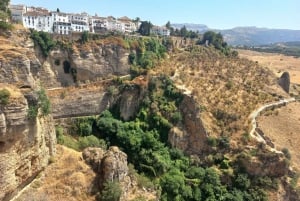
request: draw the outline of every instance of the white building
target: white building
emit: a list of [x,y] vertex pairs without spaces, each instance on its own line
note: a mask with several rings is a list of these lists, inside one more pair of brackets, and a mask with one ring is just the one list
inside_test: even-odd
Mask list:
[[90,31],[89,24],[89,15],[86,13],[82,13],[80,14],[69,14],[69,20],[71,23],[71,29],[73,32],[77,32]]
[[151,34],[163,36],[169,36],[170,34],[170,30],[168,29],[164,26],[153,26],[151,29]]
[[[96,16],[90,17],[87,13],[75,14],[65,13],[54,11],[50,13],[47,9],[36,7],[27,7],[23,5],[9,5],[12,12],[12,17],[14,21],[21,21],[26,28],[31,28],[40,31],[65,35],[67,35],[73,32],[81,32],[88,31],[94,33],[98,33],[106,31],[116,31],[124,33],[129,33],[136,32],[139,26],[137,23],[133,22],[130,18],[126,17],[122,17],[117,19],[112,16],[106,17],[100,17]],[[167,33],[163,32],[159,35],[166,35]]]
[[24,5],[11,5],[10,3],[9,8],[11,12],[11,16],[13,21],[16,22],[22,22],[23,20],[23,14],[26,13],[26,6]]
[[107,31],[107,19],[104,17],[92,16],[91,18],[90,16],[89,22],[90,28],[90,32],[94,33],[98,33],[102,32]]
[[61,34],[63,35],[67,35],[71,33],[72,31],[71,22],[68,14],[66,13],[56,12],[52,12],[53,22],[53,33]]
[[24,13],[22,18],[23,24],[23,26],[27,28],[31,28],[38,31],[42,31],[52,33],[53,29],[53,19],[51,15],[52,14],[47,11],[31,11]]
[[122,32],[131,33],[137,31],[137,27],[136,23],[135,23],[129,18],[125,16],[124,17],[118,18],[118,22],[121,23],[122,28]]

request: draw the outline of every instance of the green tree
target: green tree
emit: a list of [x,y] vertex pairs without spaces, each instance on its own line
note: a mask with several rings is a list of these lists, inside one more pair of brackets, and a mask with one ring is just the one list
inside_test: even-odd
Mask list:
[[167,29],[170,29],[171,28],[171,24],[170,21],[168,21],[165,26],[166,26]]
[[10,0],[1,0],[0,3],[0,29],[11,29],[12,27],[10,23],[7,23],[8,19],[9,19],[11,14],[9,9],[8,7]]
[[187,37],[188,35],[188,31],[186,27],[187,26],[183,26],[180,30],[180,36],[183,37]]
[[38,45],[40,47],[42,52],[45,57],[47,57],[50,51],[54,46],[55,48],[56,43],[52,40],[50,34],[42,31],[38,32],[34,30],[31,30],[31,34],[30,36],[33,40],[35,45]]
[[114,181],[113,182],[109,181],[108,181],[104,183],[104,187],[102,191],[101,192],[101,201],[119,201],[122,193],[122,190],[119,183]]
[[149,36],[151,32],[151,28],[153,27],[152,23],[149,21],[142,21],[140,26],[138,32],[139,33],[144,36]]

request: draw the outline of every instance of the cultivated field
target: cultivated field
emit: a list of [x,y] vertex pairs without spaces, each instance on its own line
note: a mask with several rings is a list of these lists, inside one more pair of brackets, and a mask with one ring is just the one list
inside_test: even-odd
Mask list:
[[300,58],[296,58],[291,56],[287,56],[279,54],[271,53],[266,53],[247,50],[238,50],[239,54],[240,57],[250,59],[248,60],[256,61],[261,65],[266,67],[270,69],[275,73],[277,77],[280,77],[281,75],[284,71],[288,71],[290,74],[291,82],[296,84],[300,84]]

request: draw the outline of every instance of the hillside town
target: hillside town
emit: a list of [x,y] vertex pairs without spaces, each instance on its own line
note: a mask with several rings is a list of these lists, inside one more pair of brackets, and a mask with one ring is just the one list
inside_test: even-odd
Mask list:
[[[25,28],[29,28],[38,31],[42,31],[54,34],[67,35],[78,32],[82,32],[86,31],[92,33],[102,33],[108,31],[115,31],[128,34],[137,32],[141,23],[139,20],[133,20],[125,16],[124,17],[116,18],[112,16],[105,17],[101,17],[96,15],[92,16],[85,12],[79,13],[66,13],[62,12],[58,9],[55,11],[49,11],[48,9],[39,7],[29,7],[25,5],[10,5],[11,17],[14,22],[22,24]],[[153,35],[170,36],[170,31],[166,27],[162,26],[153,26],[151,31]]]

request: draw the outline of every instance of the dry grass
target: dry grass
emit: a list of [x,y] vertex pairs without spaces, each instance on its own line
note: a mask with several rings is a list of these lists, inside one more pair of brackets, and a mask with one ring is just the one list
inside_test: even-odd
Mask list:
[[96,197],[90,194],[93,188],[93,183],[96,175],[90,167],[85,163],[81,157],[81,152],[77,152],[68,148],[58,145],[57,146],[58,152],[56,157],[54,158],[54,162],[47,167],[43,173],[41,173],[40,177],[33,182],[30,188],[26,189],[24,193],[16,200],[18,201],[39,200],[39,198],[43,198],[40,200],[55,201],[61,200],[68,201],[75,201],[79,200],[86,201],[94,201]]
[[272,70],[277,77],[280,77],[281,75],[284,71],[288,71],[290,74],[291,82],[293,83],[300,84],[300,58],[296,58],[291,56],[287,56],[279,54],[271,53],[265,53],[247,50],[238,50],[240,57],[246,58],[252,60],[252,61],[256,61],[263,66],[264,66]]
[[266,116],[260,116],[258,119],[258,124],[259,126],[269,138],[273,141],[279,151],[283,148],[288,148],[292,158],[291,163],[299,172],[300,170],[300,129],[300,105],[299,101],[294,103],[291,103],[284,107],[277,109],[272,115]]
[[[269,70],[260,66],[254,62],[246,59],[232,58],[228,58],[214,50],[208,48],[201,47],[191,52],[180,52],[173,55],[159,67],[155,70],[157,74],[164,72],[172,77],[178,87],[191,91],[192,95],[204,109],[201,115],[206,128],[211,135],[218,136],[222,134],[233,138],[238,137],[248,129],[249,124],[248,117],[253,110],[259,106],[265,103],[274,101],[280,97],[276,96],[270,94],[279,94],[281,97],[285,95],[277,85],[275,75]],[[221,120],[216,119],[213,114],[218,110],[230,115],[235,116],[236,120],[230,121],[226,117]]]

